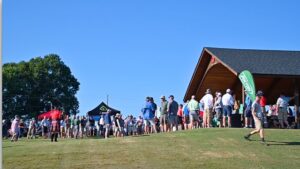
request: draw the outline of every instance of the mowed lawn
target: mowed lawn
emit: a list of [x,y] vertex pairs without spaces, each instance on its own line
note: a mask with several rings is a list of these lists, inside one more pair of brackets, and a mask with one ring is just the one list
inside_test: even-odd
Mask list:
[[276,168],[281,169],[290,168],[300,168],[300,130],[278,130],[266,129],[266,140],[271,145],[267,146],[260,144],[258,136],[252,137],[253,141],[246,141],[243,137],[250,129],[198,129],[191,131],[183,131],[171,133],[163,133],[146,136],[104,139],[94,139],[92,138],[79,140],[71,139],[60,140],[56,143],[52,143],[48,140],[41,139],[31,140],[22,139],[21,141],[14,143],[4,140],[3,145],[3,164],[5,169],[17,169],[21,168],[32,169],[36,168],[41,169],[53,168],[58,169],[78,169],[101,168],[159,168],[183,168],[188,169],[192,168],[237,169],[253,168],[266,169]]

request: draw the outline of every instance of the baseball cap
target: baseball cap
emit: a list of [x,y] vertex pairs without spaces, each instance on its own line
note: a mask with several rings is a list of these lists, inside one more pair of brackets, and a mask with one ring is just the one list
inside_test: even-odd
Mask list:
[[174,96],[172,95],[170,95],[169,98],[174,98]]
[[256,95],[257,96],[263,96],[263,92],[262,91],[258,91]]
[[230,93],[231,91],[232,90],[228,89],[227,88],[226,93]]
[[159,98],[164,99],[165,99],[165,96],[163,95]]

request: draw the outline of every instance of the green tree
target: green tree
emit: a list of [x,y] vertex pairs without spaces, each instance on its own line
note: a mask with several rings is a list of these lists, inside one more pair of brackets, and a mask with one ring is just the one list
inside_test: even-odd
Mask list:
[[49,110],[51,105],[62,108],[67,115],[71,112],[77,112],[79,105],[78,101],[75,95],[79,89],[79,83],[75,77],[73,76],[69,67],[65,65],[58,55],[51,54],[43,57],[32,58],[29,62],[9,63],[3,65],[3,116],[10,118],[17,114],[20,115],[27,115],[30,117],[35,117],[42,112]]

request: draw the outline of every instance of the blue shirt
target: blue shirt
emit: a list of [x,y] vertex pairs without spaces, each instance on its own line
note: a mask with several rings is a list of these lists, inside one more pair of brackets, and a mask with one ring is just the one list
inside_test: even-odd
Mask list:
[[251,98],[247,95],[245,99],[245,107],[246,109],[250,109],[252,104],[252,102]]
[[146,104],[144,108],[142,110],[143,116],[145,120],[149,120],[154,118],[154,114],[155,110],[154,104],[150,102],[146,102]]
[[183,109],[184,114],[185,116],[189,116],[189,112],[187,104],[186,104]]
[[112,122],[111,121],[110,114],[106,113],[108,114],[105,114],[104,119],[105,124],[111,124]]

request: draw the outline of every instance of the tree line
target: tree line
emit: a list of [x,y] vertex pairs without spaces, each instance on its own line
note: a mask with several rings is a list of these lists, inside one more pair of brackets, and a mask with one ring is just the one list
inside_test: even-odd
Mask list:
[[18,63],[7,63],[3,65],[3,90],[2,88],[3,96],[3,118],[11,118],[16,115],[20,115],[21,116],[26,115],[29,117],[35,117],[43,112],[49,111],[52,105],[53,106],[61,108],[66,114],[75,113],[78,111],[79,105],[76,95],[80,84],[74,76],[68,66],[67,67],[57,54],[50,54],[43,57],[32,58],[29,62],[22,61]]

